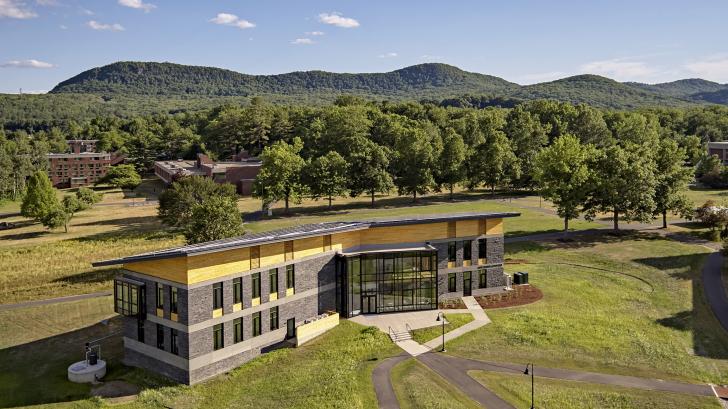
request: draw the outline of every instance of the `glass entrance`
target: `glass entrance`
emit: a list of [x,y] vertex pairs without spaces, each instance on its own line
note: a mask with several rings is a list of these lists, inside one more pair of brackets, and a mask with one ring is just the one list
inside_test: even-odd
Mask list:
[[466,296],[471,296],[472,294],[472,273],[470,272],[464,272],[463,275],[463,295]]
[[362,295],[362,314],[371,314],[377,312],[376,299],[376,294],[371,295]]

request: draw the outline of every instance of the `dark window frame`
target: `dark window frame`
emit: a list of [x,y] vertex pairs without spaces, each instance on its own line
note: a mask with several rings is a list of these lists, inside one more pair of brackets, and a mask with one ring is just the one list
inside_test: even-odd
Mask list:
[[238,277],[240,278],[237,278],[233,279],[233,303],[236,304],[242,303],[242,278]]
[[170,330],[170,352],[175,355],[179,355],[178,336],[178,332],[176,329],[172,328]]
[[272,294],[277,294],[278,292],[278,268],[274,268],[269,270],[269,293]]
[[261,318],[261,312],[257,312],[252,314],[252,336],[255,337],[260,336],[262,333]]
[[463,241],[463,259],[468,261],[472,259],[472,240],[465,240],[467,241]]
[[277,305],[276,307],[272,307],[269,312],[270,322],[270,330],[273,331],[278,329],[279,327],[279,308]]
[[213,284],[213,310],[217,310],[223,308],[223,286],[222,282],[218,282]]
[[213,350],[218,350],[224,348],[224,329],[222,323],[213,326]]
[[457,277],[456,273],[449,273],[448,276],[448,292],[456,292],[457,290]]
[[295,266],[294,264],[290,264],[286,266],[286,288],[289,289],[295,289]]
[[487,243],[486,239],[482,238],[478,240],[478,258],[480,259],[484,259],[486,258],[487,250]]
[[453,241],[449,242],[448,243],[448,262],[456,262],[457,258],[457,243]]
[[157,309],[163,309],[164,307],[164,285],[160,283],[155,283],[156,289],[156,301],[155,299]]
[[261,277],[260,272],[251,275],[251,291],[252,297],[253,299],[258,298],[260,298],[261,294]]
[[156,345],[158,349],[163,350],[164,350],[164,326],[160,324],[156,324],[156,336],[157,334],[156,341]]
[[481,269],[480,271],[479,269],[479,288],[487,288],[487,276],[486,271],[485,269]]
[[238,343],[242,341],[243,341],[243,325],[242,318],[237,318],[233,320],[233,325],[234,343]]
[[176,314],[178,314],[178,291],[177,287],[174,286],[170,286],[170,312]]

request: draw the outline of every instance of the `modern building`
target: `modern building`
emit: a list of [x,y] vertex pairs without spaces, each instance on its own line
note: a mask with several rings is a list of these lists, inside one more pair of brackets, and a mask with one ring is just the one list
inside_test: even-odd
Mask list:
[[183,383],[192,384],[229,370],[288,340],[316,335],[315,319],[327,312],[345,317],[367,314],[436,309],[440,300],[472,294],[507,286],[508,279],[503,270],[503,219],[520,215],[516,213],[470,213],[413,218],[356,222],[326,222],[164,250],[93,263],[97,266],[121,265],[122,273],[114,282],[115,311],[124,316],[123,335],[126,363],[160,373]]
[[194,175],[212,178],[216,183],[230,183],[236,186],[238,194],[249,197],[252,193],[253,184],[262,164],[260,159],[248,156],[247,152],[243,151],[236,155],[229,161],[213,161],[206,155],[199,153],[196,160],[181,160],[155,161],[154,167],[155,174],[167,184],[172,183],[176,177]]
[[50,175],[53,186],[59,188],[74,188],[93,184],[106,175],[109,167],[117,164],[124,160],[124,156],[110,153],[100,152],[96,152],[96,146],[97,140],[67,140],[70,149],[70,153],[51,153],[47,155],[49,163]]
[[723,142],[708,142],[707,147],[709,156],[717,155],[724,165],[728,165],[728,141]]

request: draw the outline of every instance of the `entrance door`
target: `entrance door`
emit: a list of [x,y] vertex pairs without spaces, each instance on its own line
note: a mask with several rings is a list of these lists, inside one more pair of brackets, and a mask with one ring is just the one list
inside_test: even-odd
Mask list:
[[470,272],[464,272],[463,275],[463,295],[466,296],[471,296],[472,294],[472,273]]
[[287,338],[291,338],[295,337],[295,318],[291,318],[287,320],[287,331],[286,336]]
[[362,295],[362,313],[365,314],[370,314],[375,313],[377,312],[376,303],[376,295]]

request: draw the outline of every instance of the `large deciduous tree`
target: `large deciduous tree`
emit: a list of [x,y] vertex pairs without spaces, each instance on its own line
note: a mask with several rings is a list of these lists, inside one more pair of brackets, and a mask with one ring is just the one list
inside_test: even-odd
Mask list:
[[371,198],[371,206],[374,206],[376,193],[388,193],[394,186],[391,176],[388,171],[390,161],[386,149],[368,139],[361,137],[349,139],[348,144],[349,155],[347,157],[349,165],[349,189],[351,197],[355,197],[363,193],[369,194]]
[[216,183],[210,179],[200,176],[181,177],[159,196],[159,208],[158,212],[159,216],[165,224],[175,227],[184,228],[190,225],[194,218],[192,211],[195,205],[205,202],[214,197],[222,197],[235,201],[237,198],[235,187],[230,184],[220,184]]
[[305,160],[299,155],[304,145],[300,138],[294,138],[293,145],[280,140],[269,147],[264,148],[261,155],[262,165],[259,173],[256,178],[254,192],[256,197],[262,198],[265,204],[269,204],[275,201],[283,200],[285,204],[285,212],[289,213],[289,202],[300,203],[306,191],[306,187],[302,182],[301,174],[305,166]]
[[127,164],[121,164],[109,168],[105,176],[97,181],[97,184],[101,184],[105,183],[109,185],[124,189],[134,190],[142,181],[141,177],[137,172],[133,165]]
[[238,210],[235,199],[228,196],[212,196],[192,205],[190,221],[184,227],[183,231],[188,244],[192,244],[238,236],[244,233],[242,219]]
[[465,180],[466,175],[464,163],[466,159],[467,149],[462,137],[455,132],[453,128],[447,128],[444,133],[443,140],[443,148],[442,153],[437,160],[438,166],[436,176],[436,181],[438,185],[443,185],[449,190],[450,200],[452,200],[454,187]]
[[426,131],[420,128],[412,128],[405,131],[396,144],[396,160],[394,164],[395,174],[394,182],[398,189],[399,194],[412,195],[413,201],[417,201],[417,194],[423,195],[427,193],[435,186],[434,173],[436,157],[435,144],[432,138],[428,137]]
[[686,217],[690,217],[692,212],[692,204],[684,192],[693,175],[690,168],[683,166],[686,159],[685,149],[678,146],[677,142],[671,139],[662,139],[659,144],[656,154],[656,175],[657,183],[655,189],[655,215],[662,215],[663,228],[667,228],[667,213],[671,212]]
[[578,218],[581,210],[589,194],[589,188],[593,180],[593,173],[589,166],[594,160],[597,153],[593,146],[581,144],[577,137],[566,134],[556,138],[551,146],[544,149],[536,156],[534,163],[534,177],[538,184],[541,194],[547,199],[553,202],[556,207],[558,215],[564,219],[564,233],[568,232],[569,220]]
[[325,155],[314,159],[306,166],[305,173],[305,180],[310,189],[311,195],[316,199],[324,197],[328,200],[328,207],[331,208],[333,197],[341,196],[345,195],[347,191],[348,173],[348,163],[338,152],[330,151]]

